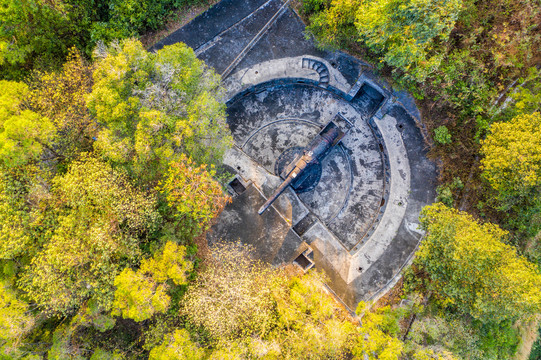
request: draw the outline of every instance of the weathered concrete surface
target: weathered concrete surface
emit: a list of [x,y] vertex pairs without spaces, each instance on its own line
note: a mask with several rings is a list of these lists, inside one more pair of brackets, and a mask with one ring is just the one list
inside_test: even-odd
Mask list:
[[269,2],[268,0],[224,0],[209,9],[188,24],[154,45],[152,49],[160,49],[164,46],[182,42],[193,48],[196,51],[203,45],[214,39],[222,33],[244,19],[249,16],[260,7]]
[[[271,263],[278,263],[289,262],[293,260],[293,255],[297,250],[302,242],[297,234],[290,229],[290,225],[281,215],[278,211],[271,209],[260,216],[257,213],[257,209],[265,202],[265,198],[255,186],[251,185],[231,203],[223,213],[220,220],[208,237],[211,244],[217,241],[225,240],[230,241],[241,241],[245,239],[251,239],[250,243],[261,260]],[[230,227],[236,227],[235,235],[238,237],[231,237]]]
[[[358,301],[373,299],[382,294],[396,279],[402,268],[411,258],[422,236],[418,226],[418,216],[422,207],[434,201],[436,172],[434,164],[427,160],[420,124],[420,115],[411,96],[402,91],[395,91],[366,64],[342,53],[321,51],[304,34],[304,25],[292,10],[277,14],[283,3],[279,0],[224,0],[156,46],[183,41],[195,49],[197,55],[220,73],[229,68],[234,70],[225,80],[228,120],[235,142],[234,148],[226,154],[224,161],[246,187],[224,211],[209,237],[210,243],[219,239],[231,241],[239,239],[254,246],[261,259],[276,265],[290,262],[304,250],[313,248],[315,267],[326,271],[330,279],[329,286],[353,310]],[[322,176],[316,187],[308,192],[296,194],[290,187],[261,218],[256,211],[280,184],[280,178],[273,172],[276,159],[288,148],[306,145],[329,120],[337,121],[347,134],[338,147],[332,150],[322,162]],[[256,34],[263,34],[253,47],[246,48]],[[267,29],[268,19],[275,19]]]
[[[279,185],[281,181],[279,177],[272,174],[262,167],[239,148],[235,145],[231,150],[227,152],[224,161],[238,176],[245,184],[254,184],[268,198]],[[296,224],[308,215],[309,211],[290,187],[278,199],[272,206],[278,211],[284,219],[290,226]]]
[[325,65],[326,69],[330,74],[329,85],[343,92],[348,92],[352,86],[339,70],[333,68],[330,62],[326,60],[307,55],[295,57],[289,57],[273,60],[269,60],[241,70],[233,74],[223,81],[227,91],[226,100],[230,100],[235,95],[255,85],[265,83],[277,79],[306,79],[312,81],[319,84],[321,76],[314,68],[303,67],[303,61],[308,59],[319,60]]
[[323,161],[323,175],[317,187],[312,191],[298,195],[304,205],[335,233],[347,251],[351,250],[375,222],[384,196],[384,165],[377,141],[365,118],[347,102],[330,92],[317,87],[294,84],[289,86],[281,86],[271,87],[233,100],[228,107],[228,122],[237,146],[269,172],[273,174],[275,161],[283,151],[294,146],[306,146],[319,130],[338,113],[352,125],[339,148],[335,148]]

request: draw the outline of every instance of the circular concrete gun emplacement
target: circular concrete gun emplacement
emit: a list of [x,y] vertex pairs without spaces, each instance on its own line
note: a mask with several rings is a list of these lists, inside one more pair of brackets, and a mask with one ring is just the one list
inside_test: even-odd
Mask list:
[[235,143],[224,159],[224,165],[235,177],[229,187],[233,200],[224,210],[208,235],[209,242],[238,240],[251,245],[260,259],[275,265],[295,263],[305,270],[315,267],[328,273],[330,289],[352,310],[360,300],[372,300],[383,294],[397,279],[401,270],[412,257],[423,234],[418,227],[418,216],[422,207],[434,201],[436,172],[434,164],[427,159],[419,113],[409,95],[396,90],[377,77],[369,65],[342,53],[320,51],[303,34],[304,26],[295,13],[279,0],[224,0],[154,47],[182,41],[193,47],[197,55],[222,74],[226,90],[227,118]]

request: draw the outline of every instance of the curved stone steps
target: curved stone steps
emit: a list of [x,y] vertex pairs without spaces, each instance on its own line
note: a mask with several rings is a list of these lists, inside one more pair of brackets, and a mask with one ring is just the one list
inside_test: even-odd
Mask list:
[[314,70],[318,73],[320,77],[319,81],[319,85],[327,85],[329,84],[330,76],[329,71],[327,67],[323,62],[309,58],[303,58],[302,61],[302,68],[306,68]]

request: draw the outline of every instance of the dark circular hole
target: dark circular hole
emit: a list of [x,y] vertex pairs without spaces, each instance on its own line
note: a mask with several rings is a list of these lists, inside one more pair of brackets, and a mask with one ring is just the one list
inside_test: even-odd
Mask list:
[[255,71],[255,74],[258,74],[258,71]]
[[399,124],[398,126],[400,130],[401,129],[403,128],[403,124]]
[[358,271],[362,272],[364,270],[362,269],[364,268],[360,267],[359,266]]
[[338,65],[334,62],[332,62],[330,63],[333,68],[336,68],[337,66]]
[[239,166],[237,166],[237,170],[241,170],[241,167]]

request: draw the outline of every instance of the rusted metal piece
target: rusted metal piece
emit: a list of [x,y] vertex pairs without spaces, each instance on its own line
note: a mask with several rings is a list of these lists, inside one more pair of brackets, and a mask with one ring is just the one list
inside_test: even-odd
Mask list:
[[284,180],[281,185],[277,188],[273,194],[257,212],[260,216],[285,190],[289,185],[298,184],[294,188],[298,187],[307,178],[306,171],[310,166],[319,163],[333,146],[337,145],[345,134],[339,128],[335,123],[331,121],[322,129],[304,150],[300,153],[295,158],[282,172],[279,176]]

